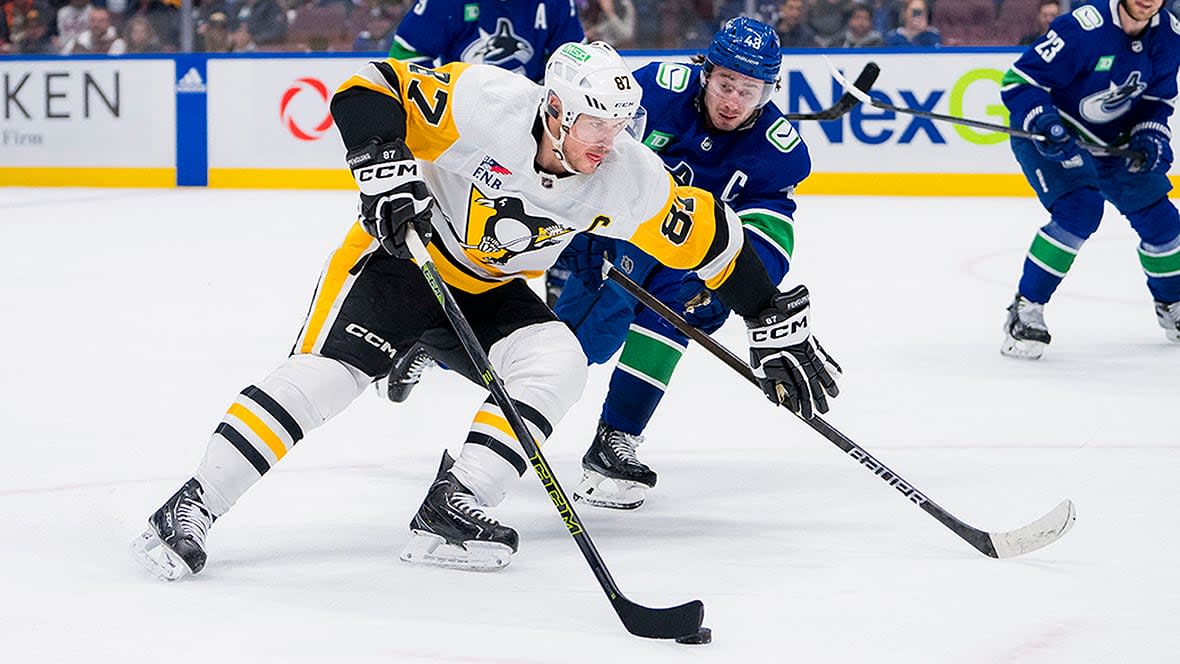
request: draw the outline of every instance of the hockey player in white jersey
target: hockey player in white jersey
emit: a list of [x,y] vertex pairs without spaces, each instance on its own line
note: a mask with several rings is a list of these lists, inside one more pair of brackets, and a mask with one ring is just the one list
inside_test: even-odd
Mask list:
[[[387,373],[398,350],[420,342],[449,367],[475,380],[474,371],[418,267],[407,257],[406,236],[413,231],[421,238],[538,442],[544,441],[583,390],[587,363],[576,339],[523,280],[544,273],[576,232],[629,240],[668,266],[694,270],[727,305],[747,318],[752,366],[773,402],[807,413],[836,386],[831,371],[816,354],[806,297],[785,298],[772,286],[760,261],[744,240],[736,215],[704,190],[677,186],[654,154],[623,131],[640,114],[640,88],[620,57],[605,43],[562,45],[547,65],[544,87],[492,66],[453,63],[436,69],[390,60],[369,64],[339,88],[331,104],[361,196],[360,218],[328,261],[316,289],[310,311],[290,356],[268,377],[242,391],[219,424],[194,475],[149,518],[149,527],[132,547],[147,567],[168,580],[200,571],[206,562],[205,539],[210,527],[308,432],[345,409],[374,379]],[[453,461],[444,453],[442,466],[410,525],[412,537],[400,556],[406,561],[481,570],[504,567],[518,547],[518,533],[488,515],[528,466],[522,450],[495,401],[488,398],[476,412],[459,456]]]

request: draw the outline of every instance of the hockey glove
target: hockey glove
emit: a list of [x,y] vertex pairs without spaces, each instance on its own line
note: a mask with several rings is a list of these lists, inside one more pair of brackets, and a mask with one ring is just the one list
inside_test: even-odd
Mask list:
[[841,369],[809,333],[809,293],[805,286],[800,285],[788,292],[776,295],[771,303],[772,307],[762,312],[759,317],[746,319],[751,358],[751,366],[765,393],[772,402],[786,407],[805,419],[811,419],[815,413],[828,413],[827,396],[835,397],[840,393],[836,381],[841,375]]
[[1128,172],[1133,173],[1165,173],[1170,169],[1173,159],[1173,152],[1170,142],[1170,137],[1164,126],[1153,123],[1145,123],[1136,127],[1132,132],[1128,147],[1132,150],[1142,153],[1143,159],[1134,159],[1130,158],[1126,160]]
[[710,291],[706,287],[703,281],[693,274],[689,274],[684,277],[677,294],[677,302],[684,313],[685,320],[694,327],[710,332],[720,328],[729,314],[729,309]]
[[347,153],[347,160],[360,190],[360,219],[363,229],[377,239],[387,252],[398,258],[410,259],[410,253],[405,243],[407,233],[411,228],[418,233],[424,244],[428,244],[432,234],[430,219],[433,199],[420,175],[420,167],[403,141],[397,139],[388,143],[380,144],[375,140]]
[[1063,164],[1080,157],[1081,149],[1076,142],[1073,135],[1065,126],[1060,115],[1053,110],[1046,110],[1035,117],[1029,126],[1032,131],[1045,137],[1045,140],[1035,140],[1034,144],[1038,151],[1046,158]]

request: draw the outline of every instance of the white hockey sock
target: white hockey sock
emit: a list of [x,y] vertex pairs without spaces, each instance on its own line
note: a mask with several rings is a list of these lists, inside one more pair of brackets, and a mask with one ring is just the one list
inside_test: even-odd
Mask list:
[[[580,395],[586,381],[586,359],[571,331],[563,323],[547,322],[518,329],[492,346],[489,356],[536,442],[539,446]],[[451,472],[486,505],[495,506],[504,499],[509,483],[528,471],[529,463],[503,412],[493,399],[489,398],[476,414],[463,449]]]
[[259,384],[249,386],[240,393],[209,440],[205,455],[194,475],[205,489],[207,505],[216,516],[223,514],[308,432],[345,409],[369,384],[370,378],[347,364],[319,356],[302,354],[290,357]]

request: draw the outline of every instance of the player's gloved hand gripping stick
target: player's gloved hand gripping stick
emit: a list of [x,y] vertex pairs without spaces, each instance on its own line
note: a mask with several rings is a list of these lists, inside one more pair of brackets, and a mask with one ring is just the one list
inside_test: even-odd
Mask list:
[[[1019,555],[1039,549],[1061,538],[1074,524],[1076,516],[1072,501],[1065,500],[1045,516],[1021,528],[1006,532],[989,532],[978,529],[956,518],[858,445],[818,416],[807,418],[796,412],[807,424],[922,509],[980,552],[992,558],[1005,558]],[[760,381],[753,370],[739,358],[711,337],[690,325],[672,309],[654,297],[622,272],[607,263],[605,274],[632,295],[683,333],[699,343],[709,352],[752,383],[759,385]]]
[[625,627],[632,634],[648,638],[675,639],[687,643],[706,643],[711,637],[708,628],[702,627],[704,607],[702,601],[694,600],[678,606],[661,609],[648,608],[628,600],[620,591],[574,509],[571,501],[554,476],[502,381],[496,373],[469,324],[440,275],[418,234],[405,234],[405,244],[443,309],[465,350],[504,414],[535,471]]

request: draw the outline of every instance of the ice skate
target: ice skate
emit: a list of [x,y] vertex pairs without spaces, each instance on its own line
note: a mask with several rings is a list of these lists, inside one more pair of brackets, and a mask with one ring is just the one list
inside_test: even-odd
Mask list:
[[1165,331],[1167,337],[1170,341],[1180,343],[1180,301],[1169,304],[1157,301],[1155,303],[1155,311],[1159,324]]
[[132,552],[147,569],[163,579],[173,581],[188,575],[200,572],[206,561],[204,542],[211,525],[216,519],[203,502],[204,491],[199,482],[194,478],[189,480],[168,501],[149,517],[149,528],[131,543]]
[[400,403],[405,401],[415,386],[420,382],[423,372],[437,364],[422,346],[414,345],[406,352],[396,357],[388,378],[387,396],[392,402]]
[[644,502],[647,491],[656,485],[657,474],[637,459],[635,448],[643,441],[642,437],[624,433],[600,421],[594,440],[582,461],[584,475],[574,494],[575,499],[593,506],[614,509],[636,509]]
[[1008,308],[1008,315],[1004,325],[1005,339],[1000,351],[1005,356],[1024,359],[1039,359],[1052,339],[1043,320],[1043,309],[1044,305],[1032,302],[1018,293]]
[[454,461],[445,452],[438,474],[423,503],[410,524],[411,538],[399,556],[402,561],[415,564],[424,564],[475,571],[493,571],[507,566],[518,547],[518,535],[515,530],[500,524],[485,513],[477,498],[449,471]]

